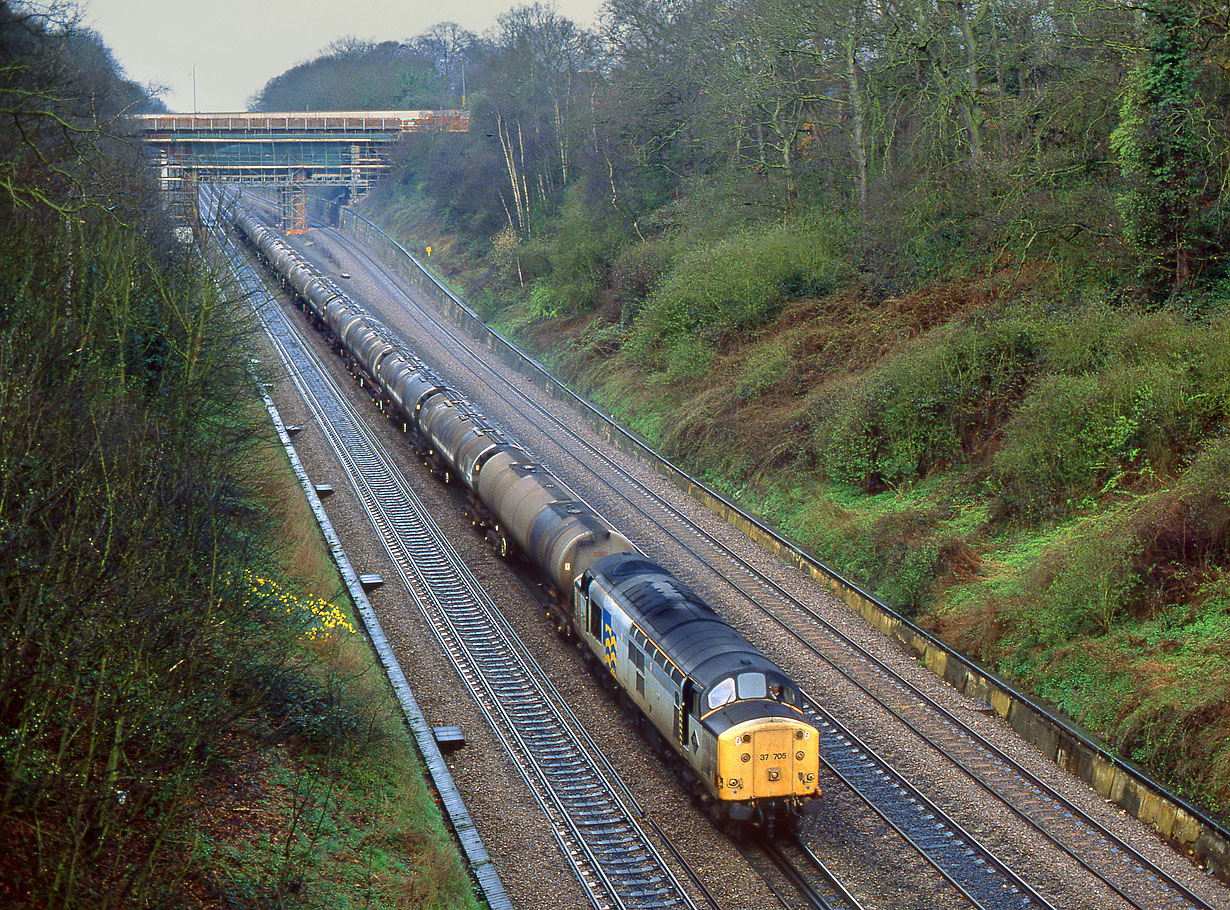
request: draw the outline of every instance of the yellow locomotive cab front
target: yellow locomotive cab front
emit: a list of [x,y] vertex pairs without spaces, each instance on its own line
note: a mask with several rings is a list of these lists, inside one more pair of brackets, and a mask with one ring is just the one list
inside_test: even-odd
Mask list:
[[815,729],[804,723],[780,718],[767,718],[747,721],[732,727],[719,735],[717,784],[719,799],[739,802],[790,799],[809,800],[821,796],[818,786],[819,750]]

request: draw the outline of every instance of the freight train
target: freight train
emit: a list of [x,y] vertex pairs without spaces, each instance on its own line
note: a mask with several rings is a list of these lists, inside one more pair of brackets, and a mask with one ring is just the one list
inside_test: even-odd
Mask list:
[[284,281],[312,324],[322,333],[438,477],[463,489],[473,522],[504,557],[523,554],[552,590],[550,609],[560,631],[573,640],[635,709],[639,728],[676,765],[687,786],[716,820],[772,827],[819,810],[819,735],[804,713],[797,688],[784,671],[752,645],[691,590],[650,559],[545,468],[474,411],[473,407],[400,347],[341,290],[292,249],[277,232],[237,205],[227,216],[265,264]]

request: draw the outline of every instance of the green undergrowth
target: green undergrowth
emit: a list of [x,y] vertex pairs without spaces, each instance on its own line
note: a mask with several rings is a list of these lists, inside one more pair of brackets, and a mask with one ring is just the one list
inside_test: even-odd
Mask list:
[[1230,511],[1221,471],[1227,446],[1220,442],[1174,484],[1093,507],[1064,520],[1027,527],[996,527],[986,501],[967,495],[953,496],[953,474],[938,473],[906,489],[870,495],[837,485],[738,487],[710,477],[714,485],[803,543],[822,560],[957,647],[1053,704],[1193,802],[1225,819],[1230,790],[1230,581],[1224,573],[1224,532]]
[[848,294],[791,303],[757,332],[728,334],[698,370],[679,369],[678,360],[646,360],[629,330],[601,323],[570,332],[551,349],[563,374],[668,455],[789,534],[830,565],[969,654],[1043,697],[1208,811],[1223,812],[1230,801],[1230,618],[1225,591],[1230,555],[1229,441],[1222,436],[1230,408],[1230,319],[1214,314],[1200,319],[1056,296],[1047,279],[1017,275],[958,281],[874,305]]
[[290,584],[249,572],[243,582],[252,605],[282,615],[296,633],[296,648],[253,665],[246,679],[261,707],[256,724],[227,742],[234,764],[211,775],[198,795],[194,823],[183,843],[192,888],[206,903],[231,908],[455,908],[478,907],[468,873],[448,832],[400,708],[363,633],[329,551],[287,460],[266,426],[267,445],[252,467],[274,516],[281,544],[270,560],[273,571]]
[[421,764],[413,758],[415,746],[401,724],[383,718],[367,734],[379,733],[382,743],[362,757],[275,751],[259,771],[258,804],[199,838],[191,862],[205,871],[198,885],[204,894],[229,907],[286,906],[332,908],[385,907],[446,908],[478,906],[452,844],[440,827],[438,809],[426,787]]
[[1122,304],[1100,274],[1077,276],[1042,262],[958,272],[893,297],[873,289],[847,268],[852,249],[841,225],[801,220],[705,231],[677,221],[664,205],[661,219],[641,222],[642,236],[614,251],[584,234],[589,266],[602,259],[607,270],[589,310],[540,307],[560,238],[543,243],[527,279],[493,310],[493,325],[534,352],[569,383],[676,462],[786,532],[829,565],[968,654],[1065,710],[1115,749],[1211,812],[1230,806],[1230,721],[1229,500],[1230,304],[1211,298],[1187,312]]

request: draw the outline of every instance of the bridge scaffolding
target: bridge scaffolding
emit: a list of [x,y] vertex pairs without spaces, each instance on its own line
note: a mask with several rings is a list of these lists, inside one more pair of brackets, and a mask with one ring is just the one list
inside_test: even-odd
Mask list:
[[275,185],[282,203],[283,229],[289,231],[304,229],[305,186],[344,186],[352,202],[362,197],[391,166],[392,149],[401,138],[415,132],[466,131],[469,126],[469,111],[460,110],[397,111],[152,114],[135,117],[136,134],[145,144],[159,172],[163,189],[172,196],[195,194],[198,182]]

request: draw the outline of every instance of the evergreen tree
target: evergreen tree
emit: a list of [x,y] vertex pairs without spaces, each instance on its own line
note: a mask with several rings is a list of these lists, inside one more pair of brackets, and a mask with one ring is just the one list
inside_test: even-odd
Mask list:
[[1131,76],[1125,96],[1120,124],[1110,138],[1124,176],[1125,190],[1117,200],[1125,237],[1140,257],[1141,276],[1150,292],[1174,297],[1200,273],[1210,240],[1200,222],[1200,210],[1212,201],[1209,192],[1210,156],[1202,137],[1204,124],[1197,101],[1193,55],[1194,18],[1186,6],[1167,2],[1148,13],[1145,52]]

